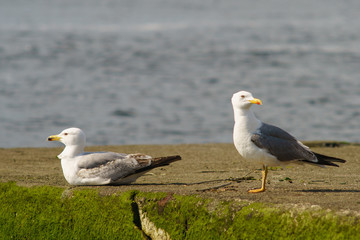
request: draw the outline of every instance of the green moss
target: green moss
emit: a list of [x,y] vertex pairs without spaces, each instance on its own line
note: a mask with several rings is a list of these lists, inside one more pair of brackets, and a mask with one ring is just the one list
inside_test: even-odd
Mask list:
[[138,197],[139,203],[151,221],[158,227],[163,229],[169,233],[172,239],[314,239],[315,235],[317,239],[360,239],[360,227],[357,223],[358,219],[354,217],[341,217],[334,214],[323,211],[308,210],[306,211],[295,211],[285,210],[258,203],[224,202],[214,200],[204,199],[194,196],[172,196],[165,199],[160,197],[161,195],[150,197],[141,192]]
[[287,209],[265,204],[233,201],[221,201],[214,199],[206,199],[195,196],[182,196],[165,193],[148,193],[133,191],[101,197],[95,189],[78,190],[74,189],[68,190],[61,188],[43,186],[30,188],[20,187],[13,183],[0,183],[0,239],[144,239],[143,234],[140,230],[141,224],[138,212],[140,208],[156,226],[163,229],[174,239],[319,239],[360,239],[360,225],[356,216],[339,216],[334,213],[321,210],[297,210],[293,208]]
[[52,187],[40,187],[28,188],[16,186],[14,183],[2,183],[0,186],[0,239],[142,239],[140,231],[135,229],[133,221],[133,216],[131,208],[131,191],[118,196],[99,196],[96,191],[90,190],[73,191],[72,197],[64,198],[60,197],[65,189]]

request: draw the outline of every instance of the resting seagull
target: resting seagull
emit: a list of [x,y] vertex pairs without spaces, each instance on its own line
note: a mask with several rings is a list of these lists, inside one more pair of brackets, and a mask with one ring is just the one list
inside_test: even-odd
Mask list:
[[78,128],[70,128],[63,130],[59,135],[53,135],[48,137],[48,141],[61,141],[66,147],[58,157],[61,161],[64,176],[68,183],[72,185],[88,185],[127,184],[133,182],[140,176],[151,169],[169,164],[182,158],[179,156],[173,156],[154,158],[150,156],[142,154],[130,154],[110,152],[84,152],[84,148],[86,143],[86,138],[84,132]]
[[326,165],[339,167],[334,162],[344,163],[346,160],[327,156],[312,152],[309,148],[303,144],[294,137],[285,131],[275,126],[264,123],[257,119],[254,114],[249,108],[254,104],[262,105],[261,100],[254,98],[251,93],[245,91],[241,91],[234,94],[231,100],[233,106],[235,122],[233,136],[234,144],[237,150],[244,159],[260,163],[262,166],[262,187],[258,189],[249,190],[250,193],[256,193],[265,191],[266,178],[269,166],[279,166],[294,162],[301,163],[307,163],[322,166]]

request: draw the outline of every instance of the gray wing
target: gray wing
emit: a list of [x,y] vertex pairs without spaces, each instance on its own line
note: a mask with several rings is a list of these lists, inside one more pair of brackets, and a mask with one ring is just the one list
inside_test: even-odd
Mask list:
[[271,155],[275,156],[278,160],[282,161],[303,160],[313,162],[317,162],[317,159],[314,153],[312,152],[304,145],[291,135],[285,131],[275,126],[266,123],[262,123],[261,127],[252,135],[251,140],[257,147],[267,150]]
[[114,161],[118,159],[124,159],[127,155],[127,154],[111,152],[93,152],[89,153],[85,153],[80,156],[78,156],[78,167],[81,168],[86,168],[86,169],[98,167],[112,161]]
[[79,160],[78,166],[81,168],[78,173],[79,177],[90,178],[94,178],[99,177],[113,181],[130,175],[134,173],[139,169],[149,166],[151,163],[151,157],[146,155],[136,154],[122,154],[110,152],[106,152],[102,153],[91,153],[84,155],[78,157],[84,157]]

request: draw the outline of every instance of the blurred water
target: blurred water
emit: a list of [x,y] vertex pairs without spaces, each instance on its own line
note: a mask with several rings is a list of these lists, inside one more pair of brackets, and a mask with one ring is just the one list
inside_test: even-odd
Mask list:
[[360,5],[359,1],[311,0],[297,1],[275,0],[241,1],[189,0],[183,1],[155,0],[99,1],[41,0],[25,1],[1,0],[0,8],[0,147],[27,147],[54,146],[45,141],[48,135],[57,133],[65,128],[74,126],[82,128],[87,134],[89,145],[108,144],[154,144],[232,142],[233,115],[230,99],[233,93],[239,90],[248,90],[263,101],[264,106],[254,106],[254,110],[262,121],[278,125],[302,140],[340,140],[360,142],[360,24],[359,17]]

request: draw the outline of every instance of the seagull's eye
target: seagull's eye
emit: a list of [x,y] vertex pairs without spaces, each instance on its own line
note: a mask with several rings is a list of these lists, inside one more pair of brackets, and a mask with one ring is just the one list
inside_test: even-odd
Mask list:
[[68,133],[64,133],[65,136],[69,134]]
[[245,98],[245,95],[241,95],[241,98]]

